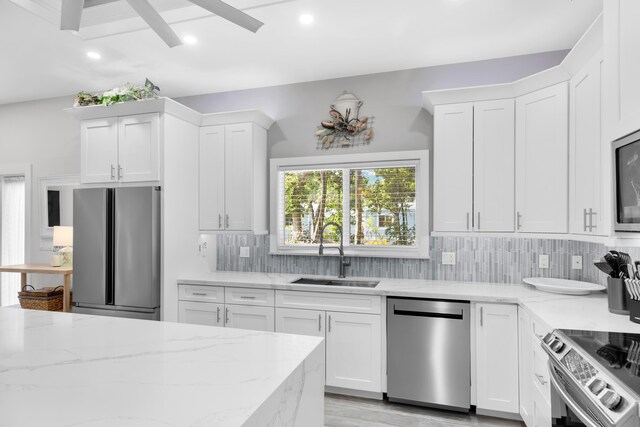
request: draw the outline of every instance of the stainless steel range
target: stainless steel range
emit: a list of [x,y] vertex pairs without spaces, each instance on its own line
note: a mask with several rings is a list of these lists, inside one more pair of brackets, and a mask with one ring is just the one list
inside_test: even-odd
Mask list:
[[552,384],[565,404],[587,427],[640,427],[639,405],[640,397],[640,334],[633,334],[571,330],[556,330],[544,337],[542,346],[550,356],[549,363]]

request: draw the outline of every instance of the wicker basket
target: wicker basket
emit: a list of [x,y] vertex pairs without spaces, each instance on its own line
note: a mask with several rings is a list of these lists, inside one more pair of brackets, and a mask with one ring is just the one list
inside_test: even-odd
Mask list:
[[[21,307],[24,309],[51,311],[62,311],[63,307],[63,297],[64,295],[62,286],[52,287],[46,287],[36,290],[32,285],[26,285],[18,295]],[[28,290],[27,288],[31,288],[33,290]]]

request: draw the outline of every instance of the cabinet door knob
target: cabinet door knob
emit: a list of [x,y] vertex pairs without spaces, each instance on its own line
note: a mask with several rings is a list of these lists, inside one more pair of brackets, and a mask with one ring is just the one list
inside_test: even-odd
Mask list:
[[228,229],[229,227],[229,216],[227,213],[225,216],[225,228]]
[[517,219],[516,223],[517,227],[517,230],[520,230],[521,228],[521,221],[522,215],[518,210],[517,215]]
[[123,175],[123,170],[122,166],[118,165],[118,180],[121,180]]
[[594,212],[591,207],[589,210],[590,221],[589,222],[589,231],[593,232],[594,229],[597,229],[597,225],[594,225],[594,223],[593,216],[597,215],[597,212]]
[[115,178],[115,168],[113,164],[111,164],[111,180],[114,180]]
[[217,323],[219,324],[221,319],[220,316],[220,307],[217,307]]
[[588,225],[587,224],[587,210],[585,207],[583,210],[583,232],[587,232]]
[[219,214],[219,219],[218,224],[219,224],[218,226],[221,230],[222,226],[222,216],[223,215]]
[[229,323],[229,309],[228,306],[225,310],[225,325]]

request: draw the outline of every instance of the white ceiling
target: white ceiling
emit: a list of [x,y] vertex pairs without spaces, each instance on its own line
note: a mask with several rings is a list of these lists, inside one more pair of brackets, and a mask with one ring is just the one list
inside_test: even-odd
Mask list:
[[[602,9],[602,0],[309,0],[228,0],[229,4],[244,10],[266,24],[255,34],[191,6],[184,0],[153,0],[179,37],[190,33],[198,38],[199,44],[169,48],[149,29],[131,14],[125,22],[107,23],[86,11],[79,36],[60,31],[55,14],[61,0],[0,0],[0,104],[75,94],[80,90],[101,91],[127,83],[142,84],[146,76],[161,88],[161,95],[173,97],[316,80],[565,49],[572,47]],[[53,3],[48,18],[39,17],[15,3]],[[316,18],[312,26],[302,26],[298,19],[301,13],[311,13]],[[86,53],[89,49],[101,53],[102,59],[98,61],[87,58]],[[121,2],[118,17],[129,6]],[[168,10],[180,3],[181,10]]]

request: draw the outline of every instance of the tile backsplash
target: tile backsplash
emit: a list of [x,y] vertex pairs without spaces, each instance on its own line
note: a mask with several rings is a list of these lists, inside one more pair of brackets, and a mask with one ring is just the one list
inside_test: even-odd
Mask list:
[[[509,283],[520,283],[524,277],[557,277],[606,284],[606,276],[593,266],[593,261],[600,258],[610,249],[601,244],[569,240],[470,236],[466,237],[432,237],[430,243],[430,260],[359,257],[350,257],[351,266],[347,268],[347,276],[379,277]],[[337,258],[330,256],[269,255],[269,237],[265,235],[220,235],[217,239],[217,270],[229,271],[264,272],[337,276]],[[456,252],[456,265],[442,265],[442,252]],[[581,255],[583,259],[583,270],[571,270],[571,259],[572,255]],[[541,253],[549,256],[549,269],[538,269],[538,257]],[[241,246],[250,247],[250,258],[239,258]],[[635,259],[640,259],[640,248],[624,249]]]

